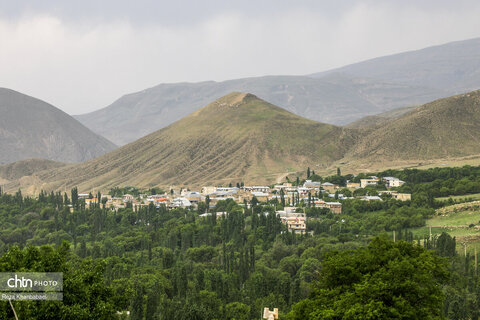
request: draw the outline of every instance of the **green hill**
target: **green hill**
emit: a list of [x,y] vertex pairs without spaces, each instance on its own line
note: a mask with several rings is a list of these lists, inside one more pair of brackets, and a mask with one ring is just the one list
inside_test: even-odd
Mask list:
[[350,123],[344,127],[355,129],[371,129],[379,127],[389,122],[399,118],[408,112],[413,110],[419,106],[410,106],[408,107],[402,107],[378,114],[364,117],[360,119]]
[[480,95],[480,90],[468,93],[438,100],[419,107],[397,119],[389,122],[374,130],[361,139],[349,153],[346,157],[351,160],[356,160],[370,162],[380,161],[440,159],[444,158],[459,157],[480,154]]
[[[357,131],[305,119],[264,101],[251,94],[241,93],[231,93],[165,128],[151,134],[105,155],[82,164],[70,166],[45,172],[37,176],[34,182],[37,187],[47,189],[77,186],[82,190],[88,190],[128,184],[143,187],[158,185],[198,185],[212,183],[244,182],[260,183],[268,181],[272,182],[278,177],[290,172],[304,169],[308,166],[312,167],[328,165],[343,157],[352,146],[356,138]],[[31,184],[32,180],[19,181],[13,188]]]

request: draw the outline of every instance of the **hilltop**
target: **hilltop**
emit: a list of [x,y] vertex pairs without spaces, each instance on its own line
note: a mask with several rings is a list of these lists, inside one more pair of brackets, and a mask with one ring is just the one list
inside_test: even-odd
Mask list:
[[298,115],[313,120],[338,125],[343,125],[368,115],[371,115],[407,105],[421,104],[450,94],[440,90],[350,76],[343,74],[332,74],[320,79],[304,76],[271,76],[231,80],[222,82],[212,82],[163,84],[135,93],[125,95],[107,107],[84,115],[74,117],[94,131],[120,145],[126,144],[164,127],[182,118],[215,100],[233,91],[248,92]]
[[[219,99],[173,124],[103,156],[85,163],[44,172],[36,176],[35,183],[37,187],[47,189],[78,185],[81,190],[104,188],[128,184],[143,187],[174,184],[197,185],[218,182],[224,183],[246,181],[262,182],[275,180],[277,176],[300,170],[309,165],[323,166],[342,158],[346,151],[350,149],[356,138],[356,131],[314,121],[303,118],[262,100],[251,94],[235,92]],[[22,182],[11,187],[16,188],[21,186]],[[26,186],[32,182],[24,180]]]
[[113,150],[116,146],[106,139],[94,133],[69,115],[45,102],[9,89],[0,88],[0,164],[8,163],[31,158],[41,158],[64,162],[80,162],[94,158]]

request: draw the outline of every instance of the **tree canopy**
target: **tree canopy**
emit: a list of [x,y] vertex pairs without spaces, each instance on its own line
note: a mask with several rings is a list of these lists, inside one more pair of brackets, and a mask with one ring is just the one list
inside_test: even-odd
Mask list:
[[448,278],[448,272],[445,260],[432,252],[414,244],[402,241],[394,242],[385,238],[376,238],[367,247],[327,254],[323,262],[321,274],[312,291],[309,298],[294,305],[289,315],[290,320],[311,319],[415,319],[442,319],[442,312],[444,297],[441,286]]

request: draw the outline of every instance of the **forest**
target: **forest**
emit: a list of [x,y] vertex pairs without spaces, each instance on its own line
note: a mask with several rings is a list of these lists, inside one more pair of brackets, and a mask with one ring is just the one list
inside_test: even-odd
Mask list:
[[[427,218],[435,214],[435,209],[449,204],[434,197],[480,192],[480,167],[463,167],[379,172],[378,176],[396,176],[406,182],[398,191],[412,193],[412,201],[400,201],[384,196],[384,201],[340,200],[343,206],[341,214],[335,214],[302,201],[296,204],[308,217],[307,234],[296,234],[288,231],[275,214],[283,205],[277,201],[236,204],[233,200],[219,201],[212,214],[202,218],[207,206],[185,209],[148,206],[135,210],[130,206],[117,210],[105,207],[101,200],[88,209],[75,188],[68,194],[42,192],[37,198],[26,197],[19,191],[14,194],[0,193],[0,272],[15,271],[64,272],[64,301],[13,301],[19,319],[260,319],[264,307],[278,308],[282,319],[478,319],[480,307],[480,288],[475,256],[456,252],[456,240],[445,233],[438,237],[414,237],[410,229],[423,226]],[[0,319],[12,319],[13,313],[8,301],[0,301]],[[353,177],[338,175],[334,177],[318,177],[321,181],[346,180]],[[217,218],[216,211],[226,211],[226,215]],[[395,230],[396,242],[391,239]]]

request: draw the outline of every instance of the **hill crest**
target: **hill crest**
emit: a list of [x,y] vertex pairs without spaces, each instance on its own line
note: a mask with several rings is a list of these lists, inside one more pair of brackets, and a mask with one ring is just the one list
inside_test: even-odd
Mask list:
[[277,176],[303,169],[309,165],[324,166],[342,158],[356,137],[355,131],[349,130],[303,118],[271,104],[251,94],[235,92],[227,95],[167,127],[157,131],[105,155],[82,164],[64,167],[39,174],[37,178],[42,181],[38,187],[46,189],[54,189],[66,186],[79,186],[80,190],[104,188],[127,184],[143,187],[174,184],[195,185],[223,182],[255,181],[259,183],[276,180]]

